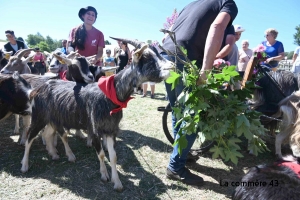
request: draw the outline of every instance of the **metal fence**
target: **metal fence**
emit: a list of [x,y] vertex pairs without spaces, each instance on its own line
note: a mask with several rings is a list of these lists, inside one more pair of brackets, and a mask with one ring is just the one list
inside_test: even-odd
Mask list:
[[292,63],[287,61],[281,61],[279,64],[278,70],[279,69],[289,71],[290,71],[291,67],[292,67]]

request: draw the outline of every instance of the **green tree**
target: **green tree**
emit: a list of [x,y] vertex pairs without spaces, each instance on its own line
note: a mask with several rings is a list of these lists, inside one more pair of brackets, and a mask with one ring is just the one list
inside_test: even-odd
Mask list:
[[44,41],[41,42],[37,45],[40,49],[41,52],[45,51],[50,52],[51,51],[48,44]]
[[292,59],[294,52],[295,51],[291,51],[286,55],[287,57],[287,59]]
[[296,33],[292,36],[294,36],[294,44],[298,45],[299,47],[300,45],[300,25],[296,26],[295,30],[296,28]]
[[105,44],[107,45],[111,45],[111,43],[107,40],[105,40]]
[[28,35],[26,40],[29,47],[32,48],[39,47],[42,51],[46,51],[50,52],[56,50],[56,49],[61,47],[61,40],[56,40],[50,37],[51,36],[46,36],[46,38],[45,38],[38,32],[35,34],[30,34]]
[[38,33],[34,35],[33,34],[29,34],[27,37],[26,41],[29,47],[33,48],[38,44],[43,41],[45,41],[45,38],[41,35]]

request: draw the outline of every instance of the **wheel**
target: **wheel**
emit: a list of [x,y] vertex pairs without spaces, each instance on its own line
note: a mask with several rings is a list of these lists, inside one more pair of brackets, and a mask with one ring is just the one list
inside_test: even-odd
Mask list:
[[[173,134],[170,133],[168,126],[168,116],[171,111],[172,113],[172,110],[169,102],[168,105],[165,107],[158,107],[158,111],[162,111],[163,112],[162,119],[162,125],[165,135],[170,143],[173,144],[174,142]],[[210,141],[208,140],[203,143],[199,144],[199,148],[193,149],[192,148],[190,152],[193,154],[204,153],[208,151],[215,143],[214,141]]]

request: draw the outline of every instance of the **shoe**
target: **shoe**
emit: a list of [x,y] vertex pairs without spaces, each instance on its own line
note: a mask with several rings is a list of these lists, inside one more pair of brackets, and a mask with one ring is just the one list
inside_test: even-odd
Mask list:
[[142,92],[142,90],[138,90],[138,94],[140,95],[144,94]]
[[196,162],[199,158],[198,154],[193,152],[194,153],[189,152],[187,156],[187,160],[185,161],[188,163],[192,163]]
[[151,94],[151,99],[154,99],[154,94]]
[[204,179],[199,176],[192,173],[185,167],[185,168],[180,171],[182,172],[176,173],[177,172],[172,172],[168,167],[167,169],[166,176],[168,179],[181,181],[182,182],[188,185],[201,186],[204,184]]
[[144,94],[140,97],[142,98],[146,97],[146,94]]

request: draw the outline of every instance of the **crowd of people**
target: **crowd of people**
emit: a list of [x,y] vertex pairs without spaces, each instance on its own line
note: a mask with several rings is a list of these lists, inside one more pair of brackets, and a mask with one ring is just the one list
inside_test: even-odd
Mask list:
[[[191,60],[196,60],[196,64],[200,70],[200,77],[197,83],[202,84],[206,77],[204,72],[212,69],[214,60],[221,59],[228,60],[233,65],[237,65],[237,71],[242,75],[253,53],[249,46],[249,41],[245,40],[242,41],[242,48],[238,49],[236,42],[240,40],[241,34],[246,30],[240,25],[232,25],[238,13],[238,9],[234,0],[198,0],[190,3],[182,10],[170,30],[175,32],[177,43],[182,46],[187,50],[187,57]],[[117,73],[124,69],[130,64],[132,57],[132,53],[129,49],[126,42],[118,41],[119,48],[114,49],[114,56],[110,49],[106,49],[106,56],[103,56],[103,50],[105,47],[104,36],[102,32],[93,26],[97,18],[97,10],[91,6],[79,10],[78,16],[83,23],[73,28],[70,32],[68,39],[62,41],[62,52],[67,54],[71,51],[77,50],[80,55],[88,57],[95,56],[91,62],[96,65],[111,66],[118,66]],[[190,150],[198,134],[194,133],[186,136],[187,142],[187,147],[179,154],[177,145],[174,146],[166,173],[168,178],[177,180],[187,184],[200,186],[204,184],[203,178],[190,172],[185,163],[190,155]],[[270,28],[265,31],[266,40],[261,43],[265,46],[268,58],[263,64],[275,71],[279,62],[284,56],[284,48],[282,43],[277,40],[278,32],[275,28]],[[15,40],[13,31],[5,31],[9,43],[5,47],[6,51],[16,51],[22,48],[29,48],[23,43]],[[171,90],[171,85],[166,83],[167,96],[171,106],[173,107],[177,97],[182,91],[184,86],[181,80],[174,90]],[[169,51],[175,53],[174,43],[167,34],[163,39],[163,48]],[[45,59],[40,52],[36,48],[35,64],[38,68],[42,68],[42,63]],[[177,132],[181,126],[176,126],[177,120],[173,114],[172,119],[174,138],[178,137]],[[295,65],[300,66],[300,47],[295,51],[294,60]],[[161,52],[162,57],[174,62],[174,57],[169,55],[165,52]],[[151,98],[154,98],[155,85],[149,82],[151,89]],[[179,62],[176,66],[178,70],[183,71],[184,65]],[[146,97],[147,83],[143,85],[144,91],[141,97]],[[300,71],[300,67],[295,67],[295,71]],[[179,55],[180,59],[185,59],[183,55]],[[43,74],[45,70],[40,69],[40,73]]]

